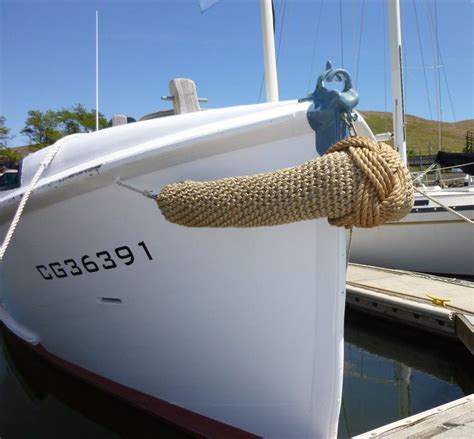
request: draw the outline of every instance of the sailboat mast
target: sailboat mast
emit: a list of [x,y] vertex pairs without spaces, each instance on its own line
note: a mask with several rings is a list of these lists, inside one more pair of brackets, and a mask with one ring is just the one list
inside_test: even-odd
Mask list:
[[265,73],[265,79],[267,102],[277,102],[279,99],[275,50],[275,46],[273,24],[272,0],[260,0],[261,22],[263,42]]
[[388,0],[390,47],[391,70],[392,90],[392,109],[394,137],[394,143],[399,152],[403,162],[407,163],[406,143],[405,132],[405,120],[403,92],[402,61],[401,27],[400,24],[400,11],[399,0]]

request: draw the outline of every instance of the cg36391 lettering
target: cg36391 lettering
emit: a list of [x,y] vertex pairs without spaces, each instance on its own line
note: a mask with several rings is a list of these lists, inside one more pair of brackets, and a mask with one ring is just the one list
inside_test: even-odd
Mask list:
[[96,252],[93,256],[86,254],[77,259],[70,258],[62,261],[57,261],[46,264],[37,265],[36,268],[44,280],[50,280],[82,275],[89,273],[95,273],[102,270],[107,270],[116,269],[124,265],[129,266],[138,261],[146,260],[150,261],[154,259],[144,241],[140,241],[136,246],[135,252],[127,245],[120,246],[111,251],[104,250]]

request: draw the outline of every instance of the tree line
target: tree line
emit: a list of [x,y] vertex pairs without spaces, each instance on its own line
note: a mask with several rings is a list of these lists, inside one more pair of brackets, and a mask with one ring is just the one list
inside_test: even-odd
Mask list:
[[17,152],[7,147],[7,142],[11,139],[10,132],[11,131],[6,125],[6,118],[0,115],[0,173],[6,168],[16,168],[18,163],[22,156]]
[[[69,108],[62,108],[58,110],[49,110],[45,111],[33,110],[28,111],[28,115],[25,121],[25,125],[20,133],[26,136],[29,140],[29,149],[36,150],[43,148],[52,144],[64,136],[76,133],[84,133],[94,131],[96,127],[96,115],[94,110],[87,110],[83,104],[77,104]],[[21,155],[13,149],[8,147],[8,142],[13,138],[11,135],[11,129],[7,127],[7,122],[5,117],[0,114],[0,166],[10,167],[21,159]],[[107,120],[103,115],[99,113],[99,129],[106,128],[108,124]]]

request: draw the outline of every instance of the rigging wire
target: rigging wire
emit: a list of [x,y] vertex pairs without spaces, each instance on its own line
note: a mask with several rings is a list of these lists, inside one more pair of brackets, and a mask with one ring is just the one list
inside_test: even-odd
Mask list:
[[432,14],[431,7],[427,0],[426,5],[428,12],[430,31],[431,42],[432,46],[433,58],[433,65],[436,67],[435,72],[436,102],[438,117],[438,150],[442,149],[441,148],[442,136],[442,125],[441,127],[442,119],[441,96],[441,91],[439,73],[439,63],[434,36],[436,36],[436,30],[435,25]]
[[[387,64],[386,55],[388,51],[387,44],[387,28],[383,24],[388,22],[387,11],[387,2],[380,2],[382,6],[382,14],[384,18],[381,22],[382,26],[383,42],[383,69],[384,91],[384,112],[387,113]],[[387,117],[387,121],[389,124],[388,128],[385,130],[390,131],[390,121]]]
[[340,30],[340,34],[341,54],[341,67],[344,68],[344,54],[343,35],[343,15],[342,4],[342,0],[339,0],[339,12]]
[[469,224],[474,225],[474,220],[472,220],[466,216],[455,210],[444,203],[432,197],[425,191],[415,186],[414,185],[414,190],[422,195],[434,203],[438,205],[448,211],[457,216]]
[[[435,66],[436,69],[440,69],[442,70],[447,92],[450,105],[454,120],[455,121],[457,120],[455,112],[449,85],[447,78],[446,69],[442,57],[441,49],[439,45],[439,35],[437,21],[437,16],[436,1],[435,4],[435,23],[433,23],[433,18],[431,12],[429,8],[429,19],[430,29],[434,29],[435,34],[436,38],[436,50],[438,62]],[[439,71],[437,71],[438,75],[438,86],[440,89],[440,109],[441,107],[441,87],[439,75]]]
[[[279,37],[278,41],[276,57],[276,61],[277,65],[279,60],[280,50],[282,38],[284,27],[286,8],[287,3],[286,0],[282,0],[282,7],[281,20],[279,28]],[[275,34],[275,30],[274,28],[274,32]]]
[[441,64],[444,80],[445,80],[446,88],[450,104],[451,110],[453,115],[454,123],[455,121],[456,123],[457,119],[455,112],[451,94],[449,84],[447,78],[446,70],[445,66],[443,62],[441,51],[439,51],[439,56]]
[[[402,69],[402,94],[403,124],[404,128],[403,129],[405,138],[407,141],[406,134],[406,114],[408,90],[408,82],[407,59],[407,51],[406,40],[405,35],[406,37],[406,32],[402,31],[402,36],[401,34],[402,42],[402,52],[403,62],[401,67]],[[401,24],[406,30],[406,25],[404,26],[405,23],[402,20]]]
[[260,103],[261,101],[261,97],[263,89],[263,87],[265,79],[265,74],[263,73],[258,95],[257,103]]
[[360,55],[362,36],[364,17],[365,0],[362,0],[361,13],[360,25],[359,32],[359,37],[357,53],[356,62],[356,71],[355,82],[355,86],[357,89],[360,60]]
[[429,94],[429,90],[426,72],[425,62],[424,57],[422,45],[420,29],[417,10],[416,4],[416,0],[413,0],[413,4],[414,10],[417,29],[418,39],[423,69],[425,87],[428,103],[430,117],[431,121],[433,119],[431,107],[431,102]]
[[314,68],[314,64],[316,55],[316,48],[318,40],[319,31],[323,8],[324,0],[321,0],[320,3],[319,13],[316,26],[315,28],[313,44],[312,51],[312,58],[310,66],[309,78],[308,81],[307,91],[308,95],[311,91],[312,85],[312,80]]
[[[358,22],[360,21],[357,15],[359,2],[352,2],[353,4],[353,9],[354,10],[350,11],[350,16],[353,17],[352,30],[352,40],[353,42],[358,41]],[[358,50],[357,44],[353,44],[352,66],[352,70],[356,71],[355,70],[355,66],[357,62],[357,48]]]
[[[449,166],[441,167],[437,166],[436,162],[431,165],[415,178],[414,181],[415,181],[420,179],[430,172],[432,172],[435,167],[437,167],[437,170],[441,171],[448,170],[465,166],[474,165],[474,161],[472,162],[462,162],[464,163]],[[411,174],[418,174],[418,172],[411,172]],[[460,177],[463,178],[465,177]]]
[[438,79],[439,95],[439,99],[440,105],[439,110],[440,114],[439,123],[439,142],[440,148],[442,145],[442,121],[443,116],[441,86],[440,69],[441,67],[439,53],[438,16],[437,11],[437,1],[433,0],[434,2],[434,26],[433,26],[435,33],[436,53],[437,67],[438,67],[436,71]]

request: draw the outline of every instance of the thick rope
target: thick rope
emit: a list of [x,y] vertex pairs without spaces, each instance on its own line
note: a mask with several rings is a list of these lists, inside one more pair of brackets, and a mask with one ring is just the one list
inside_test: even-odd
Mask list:
[[53,160],[57,153],[64,144],[68,142],[78,135],[72,135],[60,139],[51,146],[45,159],[40,164],[40,166],[35,174],[28,187],[27,187],[19,204],[17,210],[8,230],[1,247],[0,248],[0,261],[2,261],[8,247],[22,215],[26,204],[43,173]]
[[157,197],[158,206],[168,221],[191,227],[252,227],[277,225],[323,217],[327,217],[332,225],[347,227],[371,227],[402,218],[411,210],[413,203],[413,187],[409,172],[401,162],[398,153],[390,146],[362,137],[353,137],[334,144],[324,156],[304,163],[299,166],[251,176],[227,178],[208,182],[183,181],[165,186]]

